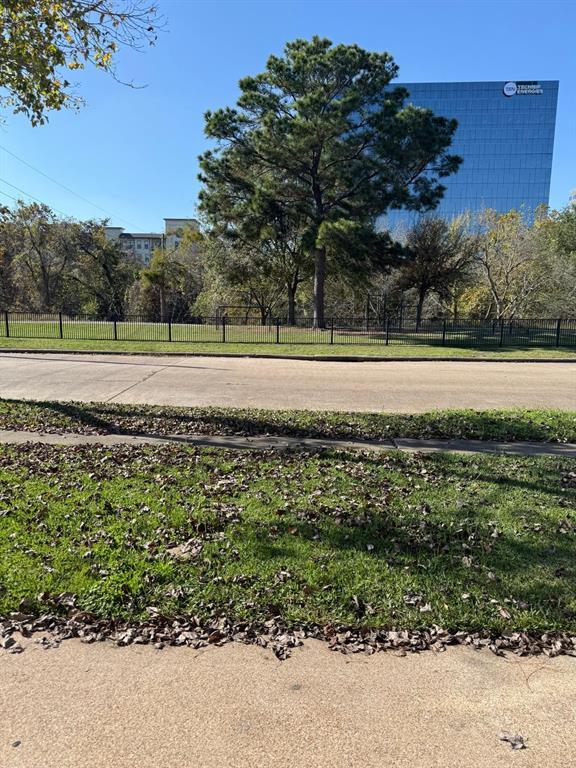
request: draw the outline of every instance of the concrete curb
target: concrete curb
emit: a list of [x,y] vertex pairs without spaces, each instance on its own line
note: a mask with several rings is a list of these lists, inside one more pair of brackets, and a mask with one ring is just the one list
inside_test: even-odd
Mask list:
[[380,357],[376,356],[318,355],[301,355],[253,353],[219,352],[171,352],[108,350],[110,351],[97,350],[9,348],[0,348],[0,355],[7,354],[49,354],[134,356],[157,357],[161,358],[188,357],[232,358],[294,360],[319,362],[459,362],[516,363],[576,363],[576,357],[566,358],[551,357],[549,358],[479,357],[437,356],[400,356]]
[[69,446],[88,445],[154,445],[175,444],[236,450],[314,451],[335,449],[380,452],[395,450],[411,453],[451,452],[465,454],[500,454],[524,456],[551,456],[565,458],[576,458],[576,444],[525,442],[505,442],[470,440],[434,440],[399,438],[387,441],[334,440],[283,436],[256,436],[252,437],[203,435],[199,434],[183,435],[168,434],[164,435],[147,434],[139,435],[119,434],[89,435],[74,433],[50,433],[4,430],[0,430],[0,444],[22,445],[32,443]]

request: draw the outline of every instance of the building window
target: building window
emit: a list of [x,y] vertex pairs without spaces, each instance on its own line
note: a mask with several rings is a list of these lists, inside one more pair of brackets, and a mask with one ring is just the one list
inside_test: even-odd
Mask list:
[[141,249],[142,245],[141,242],[138,241],[136,247],[138,248],[136,249]]

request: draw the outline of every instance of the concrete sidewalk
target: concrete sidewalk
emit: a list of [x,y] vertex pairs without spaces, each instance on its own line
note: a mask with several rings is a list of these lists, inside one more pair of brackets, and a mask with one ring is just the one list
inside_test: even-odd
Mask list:
[[[454,647],[441,654],[430,652],[401,658],[388,652],[369,657],[333,654],[323,644],[309,640],[286,661],[280,663],[269,650],[236,644],[196,651],[187,648],[115,647],[105,643],[89,645],[71,639],[56,649],[44,650],[30,641],[24,655],[0,654],[0,764],[5,768],[133,768],[286,768],[382,768],[387,765],[396,768],[569,768],[576,754],[576,661],[571,658],[499,658],[488,652]],[[502,730],[523,735],[528,748],[517,752],[498,738]]]
[[0,430],[0,444],[25,444],[30,442],[53,445],[73,446],[80,445],[150,445],[173,444],[241,450],[321,450],[325,449],[358,450],[376,452],[395,450],[426,453],[447,451],[457,453],[489,453],[533,456],[537,455],[576,458],[576,444],[566,443],[520,442],[506,442],[453,439],[449,440],[431,439],[399,438],[381,441],[324,439],[266,435],[248,437],[238,436],[190,434],[144,435],[111,434],[97,435],[88,435],[72,433],[48,433],[28,431]]
[[199,357],[179,357],[52,354],[17,354],[0,352],[0,397],[46,400],[70,400],[191,406],[225,406],[282,409],[300,409],[414,413],[443,408],[475,408],[542,407],[576,409],[576,364],[510,363],[457,361],[363,362],[326,362],[297,360]]

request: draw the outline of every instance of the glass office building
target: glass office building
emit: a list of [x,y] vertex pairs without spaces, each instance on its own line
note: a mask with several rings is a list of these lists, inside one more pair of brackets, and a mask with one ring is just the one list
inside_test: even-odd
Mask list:
[[[440,181],[447,187],[444,197],[435,212],[438,216],[452,217],[466,211],[477,211],[488,207],[503,213],[513,208],[530,212],[543,203],[548,204],[554,139],[558,86],[558,81],[498,81],[494,82],[429,83],[401,83],[410,92],[408,102],[431,109],[438,115],[457,119],[458,126],[450,152],[463,157],[459,172]],[[391,211],[386,218],[386,226],[391,228],[399,223],[410,224],[416,218],[413,212]]]

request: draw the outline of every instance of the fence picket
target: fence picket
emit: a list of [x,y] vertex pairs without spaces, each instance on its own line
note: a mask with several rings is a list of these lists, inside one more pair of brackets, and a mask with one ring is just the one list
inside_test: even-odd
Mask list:
[[425,319],[417,326],[414,318],[407,319],[407,310],[403,307],[401,319],[398,313],[372,319],[367,325],[365,317],[332,317],[323,329],[314,327],[310,318],[299,318],[290,325],[285,318],[257,320],[246,316],[190,317],[183,320],[156,321],[144,316],[132,315],[108,320],[88,315],[70,315],[64,312],[50,313],[0,312],[0,335],[12,338],[139,341],[268,344],[393,345],[412,345],[417,344],[473,348],[516,347],[576,347],[576,318],[492,320],[481,322],[467,320]]

